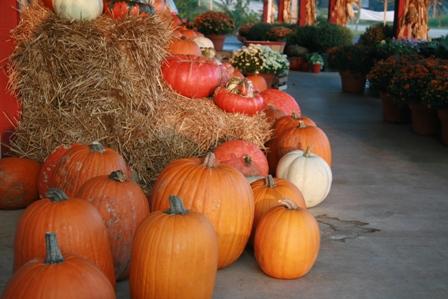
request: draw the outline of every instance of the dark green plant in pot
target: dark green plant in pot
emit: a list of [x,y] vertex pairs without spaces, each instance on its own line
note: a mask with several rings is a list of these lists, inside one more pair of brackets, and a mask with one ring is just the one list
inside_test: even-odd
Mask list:
[[212,11],[208,11],[200,15],[195,18],[194,24],[198,31],[206,35],[214,35],[214,34],[218,35],[231,33],[235,30],[235,26],[233,20],[226,13]]
[[385,26],[382,24],[377,24],[379,25],[374,25],[367,28],[365,32],[360,36],[359,43],[360,44],[367,46],[375,46],[382,41],[392,40],[393,36],[393,30],[392,26],[387,25]]
[[417,45],[418,44],[400,40],[389,40],[391,41],[386,41],[378,43],[373,49],[373,55],[376,60],[386,59],[391,56],[396,55],[415,55],[418,53],[418,49]]
[[440,109],[444,109],[448,108],[448,60],[443,59],[427,58],[425,64],[429,69],[431,81],[430,79],[423,93],[422,98],[423,103],[433,108]]
[[330,49],[327,53],[328,53],[328,62],[331,68],[335,69],[339,71],[349,71],[354,73],[365,74],[369,73],[373,65],[373,60],[371,50],[367,47],[360,45],[354,45],[350,46],[347,46]]
[[268,40],[267,34],[271,29],[275,27],[275,25],[274,24],[262,23],[255,23],[250,29],[247,33],[246,36],[247,40],[258,41],[264,41]]

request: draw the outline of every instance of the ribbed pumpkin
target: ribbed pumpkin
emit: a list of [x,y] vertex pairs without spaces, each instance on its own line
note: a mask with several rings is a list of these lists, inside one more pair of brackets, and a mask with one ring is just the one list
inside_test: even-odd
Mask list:
[[283,132],[301,125],[302,121],[305,126],[317,126],[315,122],[310,118],[306,116],[298,116],[294,113],[291,115],[282,117],[277,120],[274,125],[274,138],[280,136]]
[[223,77],[223,68],[215,62],[204,57],[188,55],[174,55],[167,58],[166,59],[162,66],[162,70],[163,78],[172,89],[182,95],[191,98],[201,98],[210,96],[213,92],[220,84]]
[[246,77],[246,78],[252,82],[256,90],[257,90],[260,92],[262,92],[268,89],[267,83],[263,76],[257,74],[255,75],[250,75]]
[[10,157],[6,158],[0,159],[0,209],[17,209],[24,208],[38,198],[38,190],[37,185],[39,172],[41,167],[39,163],[29,159]]
[[276,173],[278,177],[285,179],[293,183],[296,187],[300,189],[303,195],[307,207],[310,208],[315,206],[322,202],[327,196],[329,194],[332,182],[332,174],[331,169],[325,161],[320,157],[311,153],[308,148],[305,152],[298,150],[290,152],[281,158],[278,164]]
[[176,196],[170,196],[170,208],[165,211],[158,211],[151,214],[139,227],[134,242],[130,278],[131,295],[133,299],[144,299],[148,298],[155,299],[211,299],[214,287],[217,269],[218,255],[218,246],[216,234],[212,226],[206,217],[198,213],[188,211],[183,207],[181,199]]
[[45,249],[45,258],[39,257],[31,260],[24,265],[12,276],[7,285],[1,298],[6,299],[112,299],[116,298],[114,288],[104,274],[93,264],[89,261],[76,255],[68,255],[62,256],[57,242],[55,233],[45,233],[45,244],[43,236],[39,236],[40,241]]
[[63,156],[54,170],[50,180],[49,187],[62,189],[67,194],[71,196],[75,195],[80,187],[89,179],[97,176],[110,174],[113,170],[121,170],[128,176],[130,175],[129,170],[122,156],[112,149],[103,147],[100,143],[96,142],[91,143],[93,144],[74,147]]
[[269,168],[266,157],[257,145],[243,140],[232,140],[223,143],[216,148],[214,152],[216,157],[219,162],[228,165],[235,167],[238,170],[246,177],[257,176],[267,176]]
[[252,191],[249,184],[243,175],[233,167],[218,163],[213,153],[209,153],[204,159],[195,158],[175,160],[166,167],[159,176],[152,191],[151,211],[168,209],[166,198],[170,195],[175,194],[182,198],[186,207],[192,211],[202,213],[207,216],[217,232],[219,244],[219,269],[227,266],[236,261],[243,251],[250,234],[253,220],[254,206]]
[[115,279],[112,254],[106,228],[101,216],[94,206],[82,199],[76,198],[68,198],[63,191],[56,189],[50,189],[45,199],[38,200],[28,207],[20,219],[16,231],[14,249],[14,269],[17,270],[28,261],[36,257],[41,257],[45,255],[45,247],[42,241],[42,237],[46,232],[51,231],[55,232],[59,237],[59,244],[64,255],[72,254],[81,256],[89,260],[97,266],[108,278],[113,285],[115,285]]
[[201,56],[201,50],[197,44],[193,41],[185,38],[186,37],[183,37],[179,39],[173,39],[170,44],[168,50],[169,53],[173,55],[188,55]]
[[322,157],[331,167],[332,163],[332,155],[331,146],[328,138],[324,131],[317,127],[313,126],[307,126],[302,120],[299,125],[292,129],[286,130],[279,136],[276,142],[277,151],[280,158],[287,153],[294,150],[304,150],[309,147],[313,153]]
[[267,110],[271,109],[275,111],[276,110],[280,110],[282,114],[278,113],[273,113],[272,117],[273,116],[277,117],[285,115],[291,115],[293,112],[297,115],[301,115],[301,110],[297,102],[292,96],[285,92],[275,89],[267,89],[260,94],[264,98],[266,105]]
[[270,175],[262,179],[258,180],[252,183],[251,186],[254,194],[255,210],[253,227],[255,228],[265,213],[274,207],[281,205],[279,201],[285,198],[288,198],[301,208],[307,208],[301,191],[292,183],[284,179],[278,178],[274,178]]
[[41,198],[44,198],[49,188],[48,184],[52,175],[54,170],[62,157],[70,150],[80,145],[81,144],[73,144],[68,146],[64,145],[61,145],[55,148],[52,153],[49,154],[43,163],[39,174],[38,185],[39,194]]
[[113,172],[108,176],[100,176],[90,179],[82,186],[77,194],[77,197],[87,200],[96,207],[105,222],[108,233],[115,265],[115,274],[118,280],[125,279],[128,275],[132,243],[137,228],[149,213],[149,205],[146,196],[138,184],[128,180],[120,169]]
[[258,264],[264,273],[272,277],[280,279],[293,279],[301,277],[308,273],[314,264],[318,256],[320,245],[320,236],[319,225],[313,216],[305,209],[299,207],[293,202],[289,200],[282,200],[282,206],[275,207],[266,213],[260,222],[256,229],[254,245],[255,258]]

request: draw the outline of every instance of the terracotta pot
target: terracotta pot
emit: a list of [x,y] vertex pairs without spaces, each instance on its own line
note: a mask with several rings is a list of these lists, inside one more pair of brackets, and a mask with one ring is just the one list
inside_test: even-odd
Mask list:
[[439,123],[436,110],[431,109],[424,105],[419,103],[410,103],[409,107],[411,111],[412,127],[415,133],[421,135],[425,136],[436,135],[438,131]]
[[444,108],[446,109],[439,109],[437,113],[438,113],[438,116],[441,123],[441,138],[442,142],[446,145],[448,145],[448,108]]
[[256,44],[261,45],[269,47],[273,50],[278,52],[282,54],[286,45],[286,42],[276,41],[256,41],[246,40],[244,44],[247,46],[252,45],[250,44],[258,45]]
[[287,60],[289,60],[290,66],[290,70],[299,71],[301,70],[304,60],[302,57],[291,57]]
[[405,123],[409,122],[410,118],[410,113],[408,105],[403,105],[397,104],[394,100],[392,96],[385,92],[381,92],[380,97],[382,101],[383,115],[383,119],[385,122],[396,123]]
[[364,93],[366,82],[366,76],[365,74],[350,72],[352,71],[341,71],[339,72],[341,79],[341,83],[343,92],[349,93],[360,94]]
[[222,51],[223,49],[225,39],[225,35],[207,35],[206,37],[210,39],[213,42],[215,50],[218,51]]
[[312,64],[311,69],[312,72],[315,73],[320,73],[321,71],[321,64]]

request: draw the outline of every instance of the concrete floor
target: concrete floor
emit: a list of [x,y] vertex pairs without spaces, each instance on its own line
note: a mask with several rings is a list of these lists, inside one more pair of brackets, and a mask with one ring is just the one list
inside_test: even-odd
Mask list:
[[[334,73],[311,74],[291,73],[288,91],[297,98],[305,114],[312,117],[327,133],[332,143],[334,156],[334,179],[332,191],[325,202],[311,211],[321,221],[322,239],[320,255],[315,266],[307,276],[299,280],[283,281],[270,278],[260,272],[251,253],[247,251],[232,267],[219,271],[214,295],[216,299],[312,298],[346,299],[350,298],[377,299],[418,298],[448,298],[448,191],[448,148],[440,144],[435,138],[421,137],[412,133],[409,126],[385,124],[381,120],[380,101],[373,97],[341,94],[338,75]],[[21,211],[0,211],[0,290],[2,290],[11,272],[14,226]],[[118,298],[129,298],[127,282],[118,283]]]

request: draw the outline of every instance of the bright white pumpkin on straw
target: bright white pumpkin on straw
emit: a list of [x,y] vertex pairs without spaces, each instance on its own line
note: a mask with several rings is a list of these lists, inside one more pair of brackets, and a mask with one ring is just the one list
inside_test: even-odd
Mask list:
[[71,20],[84,21],[92,20],[96,18],[102,14],[103,10],[103,0],[53,0],[53,8],[57,15],[63,18]]

